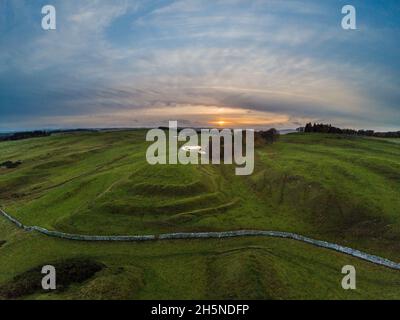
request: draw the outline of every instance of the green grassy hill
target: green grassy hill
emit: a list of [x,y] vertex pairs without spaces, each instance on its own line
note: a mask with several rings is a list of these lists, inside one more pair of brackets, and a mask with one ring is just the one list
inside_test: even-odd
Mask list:
[[[399,261],[400,235],[399,207],[400,203],[400,146],[396,140],[316,134],[293,134],[282,136],[278,143],[256,148],[256,169],[252,177],[234,176],[234,166],[200,165],[172,165],[150,166],[145,161],[145,131],[59,133],[43,138],[0,143],[0,162],[21,160],[22,164],[14,168],[0,168],[0,205],[25,224],[71,233],[108,235],[160,233],[178,231],[216,231],[246,229],[257,229],[287,231],[337,243]],[[106,267],[82,283],[69,285],[65,290],[56,294],[25,293],[22,297],[47,298],[112,298],[114,282],[122,278],[119,298],[387,298],[399,298],[400,273],[336,253],[288,240],[257,238],[156,242],[143,244],[131,243],[116,244],[71,242],[17,230],[7,222],[0,219],[0,270],[0,297],[11,279],[44,263],[79,257],[103,263]],[[342,265],[351,263],[358,267],[359,290],[347,293],[340,286]]]

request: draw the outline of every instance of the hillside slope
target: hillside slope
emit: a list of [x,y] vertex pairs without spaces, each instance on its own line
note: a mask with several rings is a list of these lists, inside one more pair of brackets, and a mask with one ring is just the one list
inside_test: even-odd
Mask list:
[[[121,131],[117,132],[87,132],[60,134],[48,137],[0,144],[0,161],[23,162],[14,168],[0,168],[0,203],[7,211],[28,225],[37,225],[59,231],[94,234],[140,234],[176,231],[213,231],[243,229],[261,229],[293,232],[349,246],[398,261],[400,227],[398,218],[400,197],[400,146],[396,141],[320,134],[293,134],[282,136],[278,143],[259,147],[256,151],[256,171],[249,177],[234,176],[233,166],[149,166],[144,155],[148,144],[144,142],[145,131]],[[64,259],[84,258],[87,265],[104,265],[103,269],[81,283],[75,283],[59,293],[22,292],[20,298],[122,298],[130,299],[153,298],[245,298],[264,299],[303,298],[398,298],[399,273],[340,254],[290,240],[259,238],[154,242],[143,244],[125,243],[115,244],[70,242],[18,230],[8,222],[0,219],[0,297],[6,298],[9,292],[19,292],[18,279],[24,279],[43,263],[63,263]],[[341,266],[352,263],[358,269],[360,290],[348,293],[340,288]],[[116,289],[113,284],[119,281],[124,284]]]
[[1,168],[0,185],[1,204],[13,215],[26,224],[72,233],[113,235],[158,233],[180,231],[215,231],[245,229],[261,229],[293,232],[354,247],[395,260],[399,258],[400,234],[399,214],[400,196],[400,146],[388,140],[384,140],[338,135],[308,134],[291,134],[283,136],[277,144],[261,146],[256,151],[256,171],[251,177],[234,176],[233,165],[148,165],[145,159],[146,144],[144,131],[118,131],[114,132],[87,132],[60,134],[49,137],[1,144],[0,162],[21,160],[22,164],[15,168]]

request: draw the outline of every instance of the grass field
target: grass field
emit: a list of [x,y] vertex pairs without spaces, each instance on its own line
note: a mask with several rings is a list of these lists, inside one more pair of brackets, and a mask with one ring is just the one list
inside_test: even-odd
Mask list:
[[[42,138],[0,143],[0,162],[21,160],[23,164],[13,169],[0,168],[0,203],[8,212],[28,225],[37,225],[53,230],[85,234],[142,234],[178,231],[215,231],[245,229],[256,229],[288,231],[349,246],[400,262],[400,223],[399,219],[400,191],[400,145],[395,140],[316,134],[291,134],[282,136],[278,143],[256,148],[256,169],[252,177],[235,176],[233,166],[170,165],[150,166],[145,161],[145,131],[132,131],[67,133]],[[347,256],[290,240],[261,238],[177,241],[142,243],[84,243],[54,239],[18,230],[8,222],[0,219],[0,284],[6,289],[12,278],[41,265],[78,257],[104,264],[105,268],[79,283],[73,283],[57,293],[45,294],[38,292],[25,293],[19,298],[77,298],[168,299],[179,298],[252,298],[256,299],[311,298],[399,298],[400,272],[372,265]],[[341,288],[341,266],[352,263],[357,269],[358,290],[349,292]]]

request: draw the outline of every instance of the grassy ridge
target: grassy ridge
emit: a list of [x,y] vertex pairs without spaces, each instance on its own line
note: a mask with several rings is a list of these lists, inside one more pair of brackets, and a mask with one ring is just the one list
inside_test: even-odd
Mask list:
[[394,143],[373,139],[332,135],[289,135],[280,143],[261,153],[262,163],[266,170],[253,178],[257,190],[263,195],[267,195],[274,202],[307,224],[302,232],[318,237],[360,247],[378,253],[384,253],[398,260],[400,228],[399,220],[400,192],[400,148]]
[[[0,200],[7,211],[25,223],[68,232],[95,234],[140,234],[176,231],[214,231],[244,229],[258,229],[288,231],[349,246],[399,261],[400,145],[394,140],[315,134],[295,134],[283,136],[278,143],[256,149],[256,171],[249,177],[236,177],[232,166],[185,166],[181,165],[151,166],[146,163],[145,152],[148,144],[144,142],[145,131],[124,131],[119,132],[79,133],[60,134],[39,139],[0,143],[0,162],[22,160],[22,164],[14,169],[0,169]],[[0,225],[0,255],[3,262],[0,268],[0,284],[55,257],[72,258],[83,256],[105,264],[107,268],[86,282],[54,295],[63,298],[108,298],[108,291],[121,298],[391,298],[399,298],[396,288],[400,279],[398,273],[325,250],[283,239],[239,239],[187,241],[141,244],[93,244],[73,243],[20,232],[2,221]],[[350,294],[340,288],[341,266],[350,263],[357,266],[361,278],[360,289]],[[127,279],[122,281],[118,296],[113,285],[119,279]],[[53,296],[36,294],[34,298],[48,298]]]
[[29,153],[29,149],[36,149],[36,141],[29,141],[24,148],[12,143],[2,144],[3,151],[2,158],[22,158],[24,165],[17,171],[4,171],[0,181],[1,195],[8,210],[28,224],[36,224],[69,232],[98,233],[116,234],[137,232],[144,233],[155,231],[173,223],[168,221],[184,220],[186,216],[195,215],[200,212],[213,211],[217,208],[232,203],[232,199],[220,192],[219,177],[211,171],[191,166],[172,165],[168,166],[149,166],[144,156],[147,145],[144,141],[144,132],[117,132],[119,133],[79,134],[79,140],[73,135],[63,135],[43,139],[41,146],[42,153]]

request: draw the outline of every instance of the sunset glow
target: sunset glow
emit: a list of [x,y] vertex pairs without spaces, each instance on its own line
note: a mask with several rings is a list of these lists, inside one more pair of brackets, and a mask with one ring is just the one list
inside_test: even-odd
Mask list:
[[[30,1],[25,10],[20,9],[22,1],[7,0],[0,3],[4,18],[0,22],[3,46],[0,52],[0,114],[1,118],[0,131],[35,128],[115,127],[154,127],[166,125],[171,118],[186,126],[253,127],[297,128],[309,121],[332,123],[336,126],[395,130],[400,122],[398,87],[400,87],[397,2],[376,7],[372,12],[381,19],[363,16],[362,22],[364,26],[353,32],[343,30],[340,26],[341,13],[335,1],[306,0],[313,9],[307,12],[299,1],[179,1],[102,1],[82,0],[83,5],[78,6],[69,1],[55,0],[53,4],[58,9],[57,25],[62,26],[53,32],[44,32],[34,17],[41,12],[42,1]],[[375,0],[360,1],[360,12],[375,7]],[[375,36],[380,28],[385,31],[385,38]]]
[[221,120],[219,121],[216,122],[216,124],[220,125],[218,126],[223,126],[227,124],[225,121]]

